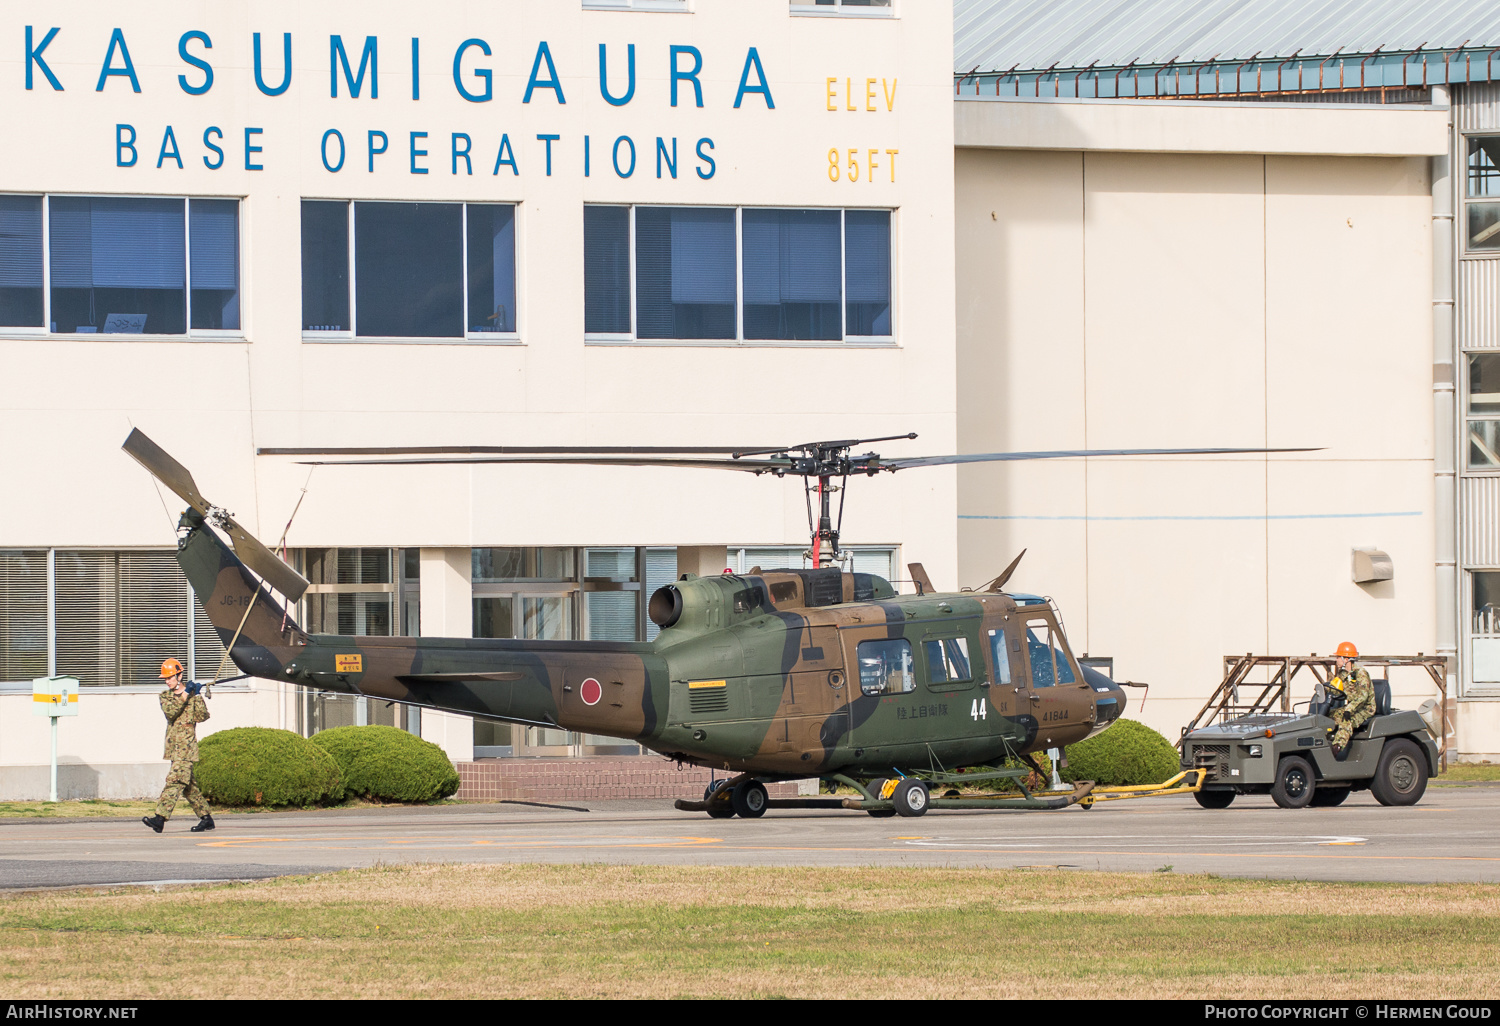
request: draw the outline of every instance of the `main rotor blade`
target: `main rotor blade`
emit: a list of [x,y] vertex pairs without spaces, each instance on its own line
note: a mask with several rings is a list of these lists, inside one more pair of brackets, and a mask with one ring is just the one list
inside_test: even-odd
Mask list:
[[791,459],[745,460],[703,458],[575,456],[478,456],[450,458],[425,457],[355,460],[298,460],[303,465],[347,466],[370,465],[451,465],[530,464],[596,466],[675,467],[694,469],[720,469],[754,473],[787,472],[794,466]]
[[1321,451],[1315,447],[1295,448],[1175,448],[1101,449],[1005,452],[870,460],[870,470],[896,470],[927,466],[989,462],[1018,461],[1086,457],[1169,455],[1201,455],[1256,454]]
[[289,602],[295,602],[302,597],[310,582],[296,571],[240,525],[231,517],[225,516],[224,529],[231,539],[236,556],[248,567],[286,597]]
[[[256,450],[258,455],[303,456],[394,456],[483,455],[674,455],[680,454],[729,455],[743,450],[726,447],[690,446],[481,446],[356,447],[261,447]],[[757,451],[770,453],[786,451],[784,447]]]
[[204,515],[210,506],[198,490],[190,472],[141,431],[134,427],[121,447],[154,476],[198,512]]

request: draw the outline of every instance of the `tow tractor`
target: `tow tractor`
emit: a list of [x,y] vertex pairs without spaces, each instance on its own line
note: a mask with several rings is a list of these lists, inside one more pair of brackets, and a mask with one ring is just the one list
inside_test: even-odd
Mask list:
[[[1323,689],[1333,660],[1245,656],[1232,667],[1216,696],[1184,731],[1180,743],[1182,769],[1204,772],[1203,784],[1193,797],[1206,809],[1227,809],[1238,795],[1270,794],[1277,805],[1287,809],[1338,806],[1354,792],[1368,789],[1383,806],[1405,806],[1420,801],[1430,776],[1441,771],[1441,706],[1424,702],[1424,712],[1392,709],[1389,679],[1373,679],[1377,713],[1353,734],[1345,760],[1336,760],[1329,741],[1335,721],[1328,715],[1334,700]],[[1302,667],[1311,668],[1319,683],[1311,700],[1291,706],[1288,700],[1291,677]],[[1418,665],[1427,668],[1442,689],[1441,660],[1420,656],[1363,659],[1365,667]],[[1243,713],[1198,727],[1199,719],[1232,708],[1231,697],[1243,687],[1264,689]],[[1251,664],[1281,667],[1269,684],[1245,684]]]

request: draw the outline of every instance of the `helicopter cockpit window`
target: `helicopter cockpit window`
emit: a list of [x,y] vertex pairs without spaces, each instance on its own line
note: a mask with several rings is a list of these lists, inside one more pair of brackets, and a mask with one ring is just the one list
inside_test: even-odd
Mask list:
[[972,679],[972,674],[967,647],[967,638],[953,638],[940,640],[928,640],[923,643],[926,657],[930,682],[934,684]]
[[[1039,622],[1027,628],[1027,642],[1031,665],[1033,687],[1050,687],[1056,684],[1071,684],[1077,682],[1066,655],[1060,648],[1057,633],[1048,623]],[[1046,636],[1046,642],[1037,636],[1039,631]]]
[[991,663],[994,668],[995,679],[994,683],[998,686],[1010,685],[1012,681],[1007,646],[1007,636],[1003,630],[990,630],[989,634],[991,653]]
[[915,687],[912,647],[905,639],[863,641],[857,647],[861,690],[863,695],[896,694],[911,692]]

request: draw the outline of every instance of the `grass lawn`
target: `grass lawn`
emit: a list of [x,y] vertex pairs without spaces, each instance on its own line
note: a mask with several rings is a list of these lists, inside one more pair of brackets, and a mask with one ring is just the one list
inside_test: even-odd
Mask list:
[[1265,882],[1182,875],[926,869],[818,869],[507,865],[382,866],[307,878],[177,889],[16,894],[0,897],[0,991],[12,998],[346,997],[837,997],[1494,998],[1500,991],[1500,886]]
[[1500,765],[1485,763],[1462,763],[1450,762],[1448,770],[1432,779],[1436,783],[1455,782],[1500,781]]

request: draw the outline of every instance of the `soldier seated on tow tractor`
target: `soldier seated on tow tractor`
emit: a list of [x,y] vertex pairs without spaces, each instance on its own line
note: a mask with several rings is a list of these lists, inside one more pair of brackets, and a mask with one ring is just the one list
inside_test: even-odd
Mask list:
[[1353,643],[1345,641],[1336,649],[1336,673],[1329,679],[1328,688],[1330,701],[1328,714],[1335,722],[1330,742],[1332,753],[1341,762],[1347,757],[1351,735],[1373,716],[1376,710],[1374,689],[1367,671],[1356,662],[1359,653]]

